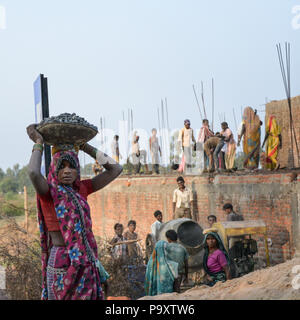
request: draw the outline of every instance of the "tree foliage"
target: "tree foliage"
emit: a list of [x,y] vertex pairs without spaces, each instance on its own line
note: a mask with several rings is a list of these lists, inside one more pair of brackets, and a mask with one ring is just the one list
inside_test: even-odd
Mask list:
[[25,185],[27,188],[28,193],[34,193],[33,185],[32,184],[29,178],[28,173],[28,168],[29,167],[25,166],[21,169],[19,164],[15,164],[12,168],[8,168],[5,173],[0,167],[0,192],[4,194],[11,193],[16,193],[23,192],[24,188]]

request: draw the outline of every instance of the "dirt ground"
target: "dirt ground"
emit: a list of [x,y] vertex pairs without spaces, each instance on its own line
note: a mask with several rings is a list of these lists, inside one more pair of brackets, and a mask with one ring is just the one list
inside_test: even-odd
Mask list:
[[[141,298],[141,300],[286,300],[300,300],[300,256],[284,263],[271,267],[255,271],[237,279],[230,280],[224,283],[218,282],[214,287],[202,286],[197,286],[180,294],[176,293],[165,294],[152,297],[148,296]],[[293,283],[295,288],[299,287],[299,289],[293,288]]]

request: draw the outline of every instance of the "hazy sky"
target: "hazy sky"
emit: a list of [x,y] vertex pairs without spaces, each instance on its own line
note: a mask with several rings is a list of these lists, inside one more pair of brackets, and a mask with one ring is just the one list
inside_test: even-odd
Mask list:
[[[25,131],[26,126],[34,121],[33,82],[39,73],[43,73],[48,77],[50,110],[50,116],[65,112],[75,112],[99,127],[100,115],[105,116],[107,127],[117,130],[119,121],[122,117],[122,111],[133,107],[135,127],[148,130],[157,125],[157,111],[161,98],[168,97],[169,121],[172,128],[182,127],[184,118],[190,118],[194,128],[200,128],[199,114],[191,87],[194,82],[200,96],[200,84],[204,80],[204,91],[210,121],[211,117],[211,77],[215,78],[215,130],[219,125],[219,113],[224,112],[231,128],[235,130],[232,108],[236,109],[237,118],[240,122],[240,107],[249,105],[263,111],[266,96],[271,101],[285,98],[275,45],[279,42],[290,41],[292,48],[292,96],[300,94],[300,29],[292,28],[292,8],[300,4],[300,0],[221,0],[217,1],[189,0],[99,0],[76,1],[0,0],[0,7],[5,8],[6,28],[0,23],[0,148],[1,152],[0,167],[5,169],[16,163],[27,164],[33,146]],[[259,115],[264,119],[264,112]]]

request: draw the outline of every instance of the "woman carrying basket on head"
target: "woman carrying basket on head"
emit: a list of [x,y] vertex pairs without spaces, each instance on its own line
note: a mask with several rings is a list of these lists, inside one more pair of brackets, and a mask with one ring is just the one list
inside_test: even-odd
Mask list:
[[97,245],[92,230],[92,224],[89,206],[87,202],[88,195],[104,187],[118,176],[122,171],[122,167],[109,157],[86,143],[79,148],[95,159],[107,170],[105,172],[96,176],[92,179],[80,181],[80,167],[77,152],[73,150],[58,150],[52,149],[53,158],[49,170],[47,181],[41,174],[41,164],[43,149],[43,137],[36,129],[36,125],[31,125],[26,129],[30,139],[35,142],[28,168],[30,178],[37,193],[38,218],[40,230],[40,236],[42,252],[42,300],[93,300],[104,299],[101,284],[105,284],[108,276],[98,259]]

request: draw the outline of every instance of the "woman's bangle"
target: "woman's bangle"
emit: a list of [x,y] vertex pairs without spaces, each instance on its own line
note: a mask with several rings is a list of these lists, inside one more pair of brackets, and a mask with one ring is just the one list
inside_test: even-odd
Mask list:
[[37,150],[39,150],[42,154],[43,152],[43,145],[38,143],[37,143],[33,145],[33,147],[32,151]]

